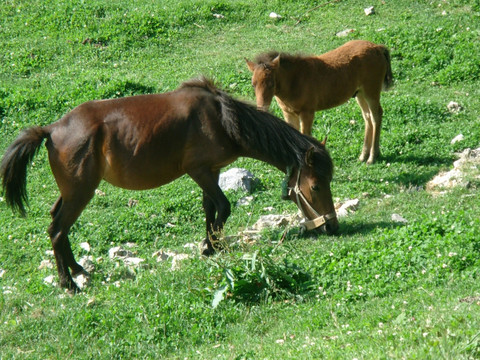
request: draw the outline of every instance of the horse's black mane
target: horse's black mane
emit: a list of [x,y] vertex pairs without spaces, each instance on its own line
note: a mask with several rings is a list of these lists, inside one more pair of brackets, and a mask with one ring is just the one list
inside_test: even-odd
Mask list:
[[314,161],[317,175],[331,179],[333,172],[333,163],[324,145],[314,138],[302,134],[293,128],[284,121],[267,112],[257,110],[253,105],[237,100],[218,88],[209,80],[205,78],[200,78],[183,83],[181,87],[200,87],[215,95],[220,103],[222,114],[222,123],[229,136],[243,148],[255,153],[261,159],[263,154],[267,154],[272,164],[281,164],[286,167],[295,167],[300,168],[305,166],[305,155],[310,148],[314,147]]

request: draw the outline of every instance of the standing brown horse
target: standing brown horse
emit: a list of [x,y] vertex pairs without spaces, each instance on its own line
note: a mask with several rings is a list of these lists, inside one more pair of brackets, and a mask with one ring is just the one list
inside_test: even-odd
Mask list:
[[363,149],[359,159],[368,163],[373,163],[379,155],[379,141],[383,110],[380,104],[380,94],[382,90],[386,90],[393,84],[389,51],[385,46],[375,44],[367,41],[355,40],[349,42],[338,48],[319,56],[296,56],[283,53],[274,52],[258,55],[254,63],[246,59],[248,67],[253,74],[252,79],[252,84],[255,89],[257,107],[267,112],[274,96],[283,112],[286,121],[304,134],[311,135],[312,125],[315,112],[341,105],[351,97],[355,97],[361,109],[365,123],[365,133]]
[[250,157],[264,161],[287,173],[288,197],[295,202],[307,218],[306,227],[330,234],[336,232],[338,225],[330,188],[332,178],[333,164],[324,144],[300,133],[279,119],[250,105],[237,101],[204,78],[184,83],[178,90],[169,93],[87,102],[77,107],[58,121],[44,127],[32,127],[24,130],[5,152],[0,169],[7,204],[25,215],[27,167],[45,138],[51,168],[61,194],[50,211],[52,222],[48,229],[55,255],[61,286],[75,292],[78,288],[71,276],[87,272],[75,261],[68,238],[69,230],[92,197],[101,180],[126,189],[151,189],[170,182],[186,173],[203,189],[203,205],[206,216],[206,239],[202,242],[204,255],[213,255],[216,238],[230,214],[230,204],[218,184],[220,169],[240,157]]

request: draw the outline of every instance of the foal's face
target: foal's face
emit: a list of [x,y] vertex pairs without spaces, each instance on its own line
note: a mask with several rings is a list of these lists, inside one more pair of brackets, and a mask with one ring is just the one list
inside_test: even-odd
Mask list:
[[255,64],[247,62],[248,67],[252,72],[252,86],[254,87],[256,98],[257,108],[264,111],[268,111],[274,95],[275,93],[275,68],[271,66],[263,64]]

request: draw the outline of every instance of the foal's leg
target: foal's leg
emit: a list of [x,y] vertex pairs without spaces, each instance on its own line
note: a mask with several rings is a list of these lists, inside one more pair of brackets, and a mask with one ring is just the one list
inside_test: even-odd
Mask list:
[[369,158],[366,162],[369,164],[373,163],[380,155],[380,137],[382,122],[383,110],[380,104],[380,100],[378,97],[374,99],[367,99],[369,106],[373,125],[372,144]]
[[225,223],[231,212],[230,203],[218,185],[219,171],[215,171],[213,172],[208,169],[198,169],[188,173],[192,178],[202,189],[204,193],[203,198],[203,205],[206,216],[206,227],[207,237],[202,243],[202,255],[211,255],[215,252],[215,248],[214,244],[217,240],[217,234],[222,230]]
[[290,109],[277,97],[276,98],[277,102],[283,113],[284,118],[286,122],[296,129],[300,131],[300,119],[299,114],[298,114],[294,112]]
[[370,158],[371,150],[372,146],[373,132],[373,126],[372,119],[369,106],[362,93],[357,93],[356,100],[359,105],[361,109],[365,124],[365,130],[364,141],[362,151],[359,160],[363,162]]
[[314,118],[315,113],[310,111],[305,111],[300,113],[300,132],[306,135],[310,135],[311,137]]

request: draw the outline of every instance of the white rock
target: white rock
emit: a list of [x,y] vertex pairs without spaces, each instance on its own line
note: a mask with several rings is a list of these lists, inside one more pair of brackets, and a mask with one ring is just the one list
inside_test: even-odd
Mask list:
[[456,113],[460,112],[463,108],[459,103],[454,101],[450,101],[448,105],[447,106],[448,110],[452,113]]
[[83,256],[78,262],[87,272],[91,273],[95,271],[95,267],[93,261],[93,257],[91,256]]
[[41,263],[38,268],[39,270],[44,269],[50,269],[54,268],[54,265],[52,261],[48,259],[44,259],[46,260],[42,260]]
[[105,192],[102,191],[98,189],[96,189],[95,192],[96,195],[99,196],[104,196],[106,195]]
[[84,273],[81,273],[74,277],[73,277],[75,282],[80,289],[85,289],[91,282],[91,277],[88,275]]
[[346,37],[351,33],[355,31],[354,29],[346,29],[337,33],[336,34],[337,37]]
[[144,259],[136,257],[125,257],[123,260],[126,265],[133,266],[137,266],[141,264],[141,263],[145,261]]
[[50,276],[45,277],[43,281],[44,281],[45,284],[49,285],[56,286],[55,277],[54,275],[48,275]]
[[426,188],[429,192],[430,191],[436,188],[451,188],[457,186],[467,186],[469,177],[471,178],[480,179],[480,148],[474,150],[470,149],[466,149],[459,155],[459,159],[453,163],[454,167],[452,170],[440,173],[427,183]]
[[81,244],[80,242],[80,247],[87,252],[90,252],[91,249],[89,243],[87,242],[82,242]]
[[171,270],[177,270],[180,266],[180,262],[183,260],[187,259],[191,256],[190,255],[182,253],[177,253],[172,251],[166,250],[161,250],[154,253],[153,256],[157,258],[157,262],[167,261],[167,260],[171,259],[172,261],[172,265]]
[[408,223],[408,221],[400,215],[395,213],[391,216],[392,221],[399,223],[403,223],[404,224]]
[[253,196],[247,196],[242,198],[237,201],[237,206],[245,206],[250,205],[253,200]]
[[219,181],[219,185],[222,190],[243,190],[248,192],[252,191],[254,186],[258,183],[258,179],[255,178],[252,173],[245,169],[237,168],[232,168],[225,172],[220,175]]
[[187,254],[176,254],[172,259],[172,265],[171,270],[176,270],[180,268],[180,262],[189,258],[190,256]]
[[451,140],[450,144],[451,142],[452,146],[454,144],[463,140],[464,140],[464,138],[463,134],[460,134],[456,136]]
[[367,16],[375,14],[375,10],[373,6],[371,6],[366,8],[365,7],[364,11]]
[[110,249],[109,250],[109,257],[110,259],[119,258],[130,257],[134,254],[133,253],[127,250],[126,250],[119,246],[118,246]]
[[252,227],[253,231],[254,230],[260,231],[267,228],[283,227],[296,222],[299,222],[301,218],[297,215],[284,215],[270,214],[268,215],[262,215]]
[[336,204],[335,208],[336,208],[337,217],[342,217],[346,216],[351,212],[352,212],[356,211],[359,204],[359,199],[353,199],[349,200],[344,201],[346,202]]
[[193,243],[188,243],[183,246],[186,249],[195,250],[197,249],[197,245]]

